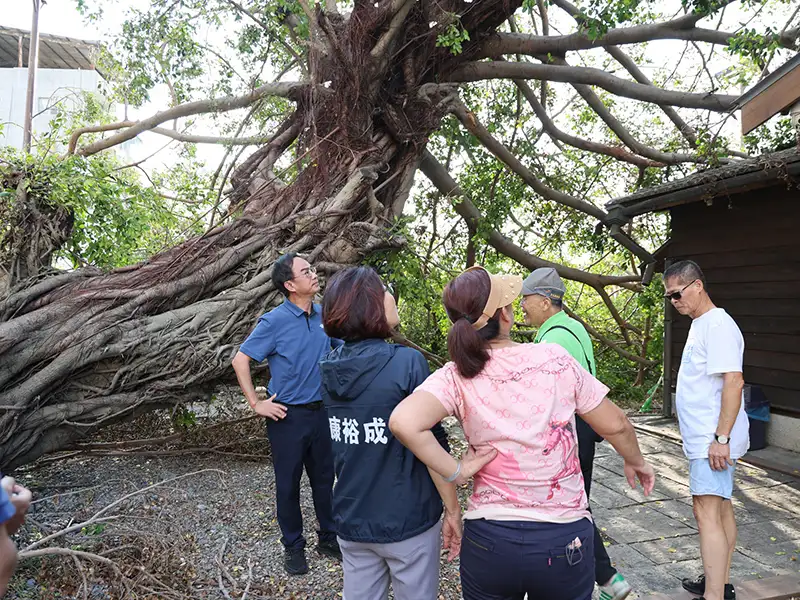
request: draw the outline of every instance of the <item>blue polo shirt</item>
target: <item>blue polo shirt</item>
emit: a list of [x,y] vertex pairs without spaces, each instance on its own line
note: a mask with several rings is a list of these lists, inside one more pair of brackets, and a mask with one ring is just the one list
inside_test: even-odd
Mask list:
[[[0,490],[0,524],[5,523],[15,515],[16,511],[7,494],[1,487]],[[0,477],[2,477],[1,473]]]
[[260,317],[254,330],[241,346],[239,350],[257,362],[268,361],[270,372],[268,395],[276,394],[276,401],[289,405],[300,405],[321,400],[321,380],[319,362],[334,347],[340,345],[342,341],[329,339],[323,328],[320,305],[312,304],[310,315],[286,298],[281,305]]

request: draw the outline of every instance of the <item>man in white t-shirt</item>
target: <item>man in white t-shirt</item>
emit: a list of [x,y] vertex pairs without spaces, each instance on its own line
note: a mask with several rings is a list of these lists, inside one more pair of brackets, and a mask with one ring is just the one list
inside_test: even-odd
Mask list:
[[676,394],[676,405],[684,451],[689,461],[690,483],[694,512],[698,525],[704,574],[695,579],[683,579],[684,588],[706,600],[735,600],[735,591],[729,580],[731,559],[735,548],[737,530],[731,501],[735,464],[746,452],[749,446],[749,425],[744,409],[742,392],[743,386],[742,367],[744,347],[743,337],[734,320],[722,309],[716,307],[707,293],[705,277],[697,264],[688,260],[675,263],[665,271],[663,279],[667,297],[679,313],[691,317],[692,321],[679,369]]

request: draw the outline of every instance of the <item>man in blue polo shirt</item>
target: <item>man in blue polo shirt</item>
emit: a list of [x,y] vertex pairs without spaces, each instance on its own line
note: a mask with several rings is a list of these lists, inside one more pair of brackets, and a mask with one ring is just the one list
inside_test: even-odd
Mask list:
[[[278,259],[273,266],[272,279],[275,286],[286,297],[282,304],[260,317],[254,330],[241,346],[232,363],[244,395],[255,412],[266,418],[276,482],[277,515],[285,551],[284,567],[289,574],[298,575],[308,572],[300,500],[300,484],[304,465],[310,481],[315,510],[319,523],[318,552],[341,560],[332,514],[332,491],[334,476],[331,443],[327,417],[321,401],[321,380],[319,362],[340,341],[331,339],[324,333],[320,306],[312,302],[319,288],[315,269],[305,260],[291,252]],[[266,359],[269,365],[268,399],[260,399],[255,391],[250,370],[250,359],[260,362]]]
[[8,584],[14,572],[17,562],[17,550],[15,544],[10,538],[19,528],[23,523],[32,498],[30,490],[16,483],[12,477],[3,477],[0,473],[0,598],[4,596],[7,590]]

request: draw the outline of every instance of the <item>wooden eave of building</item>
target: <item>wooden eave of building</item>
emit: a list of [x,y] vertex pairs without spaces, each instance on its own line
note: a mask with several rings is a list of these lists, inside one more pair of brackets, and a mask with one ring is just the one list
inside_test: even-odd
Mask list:
[[789,109],[800,100],[800,52],[748,90],[735,101],[731,109],[733,111],[741,109],[742,134],[746,134],[765,122],[775,115]]
[[678,205],[700,201],[710,201],[717,197],[722,197],[773,185],[781,180],[800,176],[800,149],[792,148],[787,150],[763,155],[753,159],[739,161],[723,166],[696,173],[690,176],[637,192],[628,196],[616,199],[606,204],[606,209],[611,217],[624,222],[636,216],[653,212],[663,211]]
[[[95,61],[101,45],[98,41],[83,40],[48,34],[40,34],[39,41],[39,47],[38,68],[47,69],[62,69],[95,70]],[[0,26],[0,68],[23,68],[27,67],[30,43],[30,31],[23,30],[4,26]]]

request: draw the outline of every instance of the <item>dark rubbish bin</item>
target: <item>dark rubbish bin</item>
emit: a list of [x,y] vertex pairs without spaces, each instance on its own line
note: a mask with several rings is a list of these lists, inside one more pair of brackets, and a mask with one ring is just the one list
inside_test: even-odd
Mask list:
[[763,391],[760,387],[746,384],[743,391],[745,411],[748,417],[749,423],[750,450],[759,450],[765,448],[767,444],[766,437],[768,423],[770,419],[770,404]]

